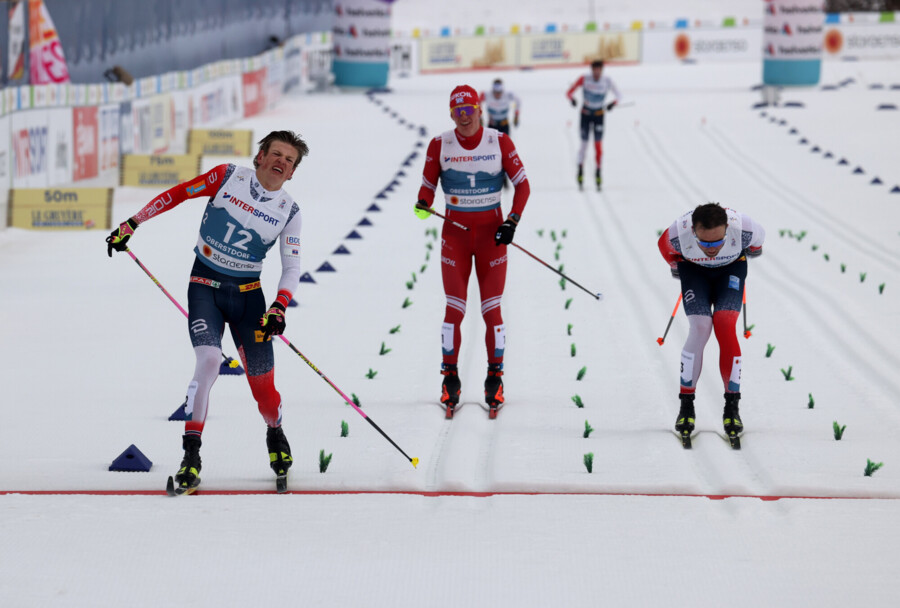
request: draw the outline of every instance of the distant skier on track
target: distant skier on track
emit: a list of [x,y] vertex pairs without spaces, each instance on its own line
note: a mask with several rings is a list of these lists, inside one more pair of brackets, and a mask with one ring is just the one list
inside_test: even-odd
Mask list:
[[[221,356],[221,339],[227,322],[246,371],[252,394],[267,425],[267,444],[271,466],[279,479],[278,488],[282,489],[292,462],[290,447],[282,429],[282,399],[274,384],[274,358],[271,338],[285,330],[285,311],[299,283],[301,215],[298,204],[282,189],[308,151],[308,145],[291,131],[274,131],[261,140],[253,169],[229,164],[219,165],[206,173],[164,192],[113,231],[107,239],[109,256],[114,250],[125,251],[129,239],[139,225],[191,198],[207,197],[208,201],[200,228],[188,290],[189,330],[196,357],[195,373],[187,391],[186,419],[183,440],[184,457],[175,478],[175,493],[191,493],[199,483],[201,436],[207,414],[209,392],[218,375]],[[283,266],[277,296],[270,306],[266,306],[260,283],[263,258],[277,242]]]
[[[577,107],[577,102],[574,97],[574,93],[580,86],[583,90],[584,98],[581,110],[580,125],[580,136],[581,142],[577,156],[578,167],[577,178],[579,189],[583,188],[583,169],[588,141],[593,132],[596,164],[595,181],[597,190],[601,190],[602,180],[601,172],[603,151],[602,142],[604,131],[605,115],[613,109],[621,99],[621,95],[612,80],[607,76],[603,75],[604,64],[602,60],[596,60],[591,63],[590,71],[579,78],[568,90],[566,95],[573,107]],[[616,99],[610,102],[606,102],[606,97],[609,92],[613,93]]]
[[[494,129],[482,127],[478,95],[472,87],[463,85],[455,88],[450,95],[450,116],[457,127],[434,138],[428,146],[417,208],[431,208],[439,180],[444,193],[447,218],[469,228],[467,232],[447,220],[442,228],[441,268],[446,301],[445,317],[442,329],[443,377],[441,401],[447,408],[447,416],[451,417],[460,397],[461,383],[458,373],[458,360],[461,341],[460,325],[465,315],[469,276],[474,265],[480,289],[481,310],[486,326],[488,368],[484,386],[486,403],[490,406],[492,419],[504,401],[502,376],[506,336],[500,306],[505,284],[507,264],[507,245],[511,242],[530,193],[530,185],[511,138]],[[506,175],[515,187],[511,211],[504,221],[501,206],[501,190]]]
[[725,389],[723,419],[725,431],[735,448],[740,446],[738,437],[744,428],[739,412],[741,372],[741,351],[736,332],[736,324],[740,313],[747,270],[747,257],[761,256],[765,233],[764,228],[746,215],[714,203],[702,204],[677,219],[659,238],[658,245],[661,254],[670,266],[673,277],[680,278],[684,310],[689,322],[689,333],[681,354],[680,409],[675,427],[681,434],[686,447],[690,447],[690,435],[695,426],[694,398],[697,382],[701,371],[704,349],[713,329],[720,347],[719,366]]

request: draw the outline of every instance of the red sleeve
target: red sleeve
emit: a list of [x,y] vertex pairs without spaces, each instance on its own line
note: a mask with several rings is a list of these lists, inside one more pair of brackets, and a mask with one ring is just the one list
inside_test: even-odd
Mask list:
[[584,76],[581,76],[569,89],[565,95],[570,99],[572,99],[574,93],[579,87],[583,85],[584,80]]
[[659,238],[658,243],[658,247],[663,257],[670,266],[670,267],[674,267],[678,262],[683,261],[683,256],[672,245],[668,229],[666,229]]
[[515,188],[511,212],[516,214],[521,217],[530,194],[530,186],[522,163],[519,157],[516,149],[511,139],[504,134],[500,134],[499,141],[502,157],[503,168]]
[[215,167],[210,171],[184,183],[178,185],[162,193],[138,212],[132,218],[138,225],[159,214],[170,210],[189,198],[212,197],[217,193],[224,179],[228,166],[224,164]]
[[434,200],[436,187],[440,173],[440,163],[441,137],[437,136],[429,144],[426,154],[422,185],[419,190],[418,199],[426,201],[430,207]]

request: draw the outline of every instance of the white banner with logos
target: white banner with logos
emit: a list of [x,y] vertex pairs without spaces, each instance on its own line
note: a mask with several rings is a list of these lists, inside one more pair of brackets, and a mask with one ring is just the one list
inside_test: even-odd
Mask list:
[[640,61],[640,34],[636,31],[630,30],[618,32],[588,32],[532,34],[518,37],[520,42],[518,63],[522,66],[533,67],[564,67],[584,65],[596,60],[601,60],[616,63],[636,63]]
[[691,61],[704,62],[759,61],[761,56],[762,34],[760,28],[738,27],[724,27],[712,29],[701,29],[685,28],[665,30],[646,30],[642,32],[643,40],[642,63],[667,63]]
[[[11,185],[11,167],[12,157],[11,150],[3,145],[0,149],[0,232],[6,227],[7,219],[8,199],[8,195]],[[10,142],[10,115],[6,114],[0,114],[0,141],[5,142]]]
[[829,24],[825,26],[823,59],[895,59],[900,58],[900,23],[896,22],[868,24],[843,23]]
[[333,29],[334,58],[332,67],[336,84],[340,86],[384,86],[387,82],[391,40],[391,4],[394,0],[344,0],[335,4],[335,17]]
[[427,73],[495,68],[509,68],[518,66],[518,36],[478,36],[476,37],[446,37],[422,39],[420,45],[420,72]]
[[824,25],[825,17],[823,0],[764,0],[763,84],[772,85],[813,85],[819,82],[824,36]]

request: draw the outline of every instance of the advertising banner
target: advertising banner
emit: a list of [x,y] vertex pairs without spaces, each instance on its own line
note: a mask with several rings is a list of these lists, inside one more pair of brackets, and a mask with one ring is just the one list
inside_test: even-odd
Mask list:
[[193,129],[189,132],[188,143],[188,150],[189,154],[212,156],[254,156],[253,130],[205,129]]
[[511,68],[519,65],[518,48],[519,36],[478,36],[476,37],[436,38],[422,39],[419,56],[421,73],[434,73],[476,69],[503,68]]
[[120,155],[130,154],[134,153],[135,130],[134,125],[134,119],[131,101],[126,101],[119,104],[119,151]]
[[[8,194],[11,184],[10,168],[11,158],[11,151],[5,146],[0,146],[0,227],[5,226],[3,219],[7,217]],[[10,142],[10,117],[7,115],[0,115],[0,141]]]
[[74,142],[72,118],[72,112],[70,108],[54,108],[46,111],[49,128],[48,133],[48,152],[50,156],[50,169],[46,186],[50,187],[58,184],[70,184],[73,180]]
[[98,115],[99,171],[102,172],[118,168],[119,146],[119,105],[105,105],[98,108]]
[[598,32],[554,33],[530,35],[521,37],[519,62],[521,66],[538,67],[559,67],[583,65],[588,64],[595,60],[623,63],[636,63],[640,61],[640,37],[638,32],[629,30],[621,32]]
[[729,27],[710,29],[685,28],[665,30],[646,30],[642,31],[643,41],[642,62],[647,63],[704,62],[733,61],[759,61],[761,57],[762,39],[762,31],[755,27]]
[[48,183],[50,161],[49,156],[49,132],[46,111],[30,111],[16,112],[11,115],[10,130],[11,151],[13,156],[12,163],[12,187],[19,188],[46,187]]
[[95,106],[90,107],[77,107],[72,109],[75,146],[73,168],[73,180],[76,181],[98,177],[99,159],[99,109]]
[[173,186],[191,179],[200,174],[201,160],[199,155],[126,155],[122,157],[122,162],[119,185],[124,186],[156,187],[161,186]]
[[340,0],[335,3],[335,16],[333,30],[334,57],[332,65],[335,81],[338,86],[384,87],[388,79],[391,33],[391,5],[394,0]]
[[764,9],[763,84],[768,85],[814,85],[819,82],[824,34],[824,25],[825,17],[823,0],[764,0]]
[[262,112],[266,109],[266,92],[267,68],[263,67],[255,71],[249,72],[242,74],[243,116],[248,117],[254,116]]
[[24,48],[25,38],[24,3],[20,1],[11,3],[9,14],[9,36],[8,59],[8,78],[11,80],[18,80],[24,77],[25,73],[25,59]]
[[896,22],[868,24],[845,23],[825,25],[824,44],[824,59],[895,59],[900,58],[900,23]]
[[58,34],[43,0],[29,0],[30,81],[32,85],[70,82],[68,69]]
[[113,196],[113,190],[108,188],[84,188],[40,189],[15,189],[10,192],[9,210],[6,223],[10,227],[44,230],[96,229],[109,230],[111,226],[111,212]]

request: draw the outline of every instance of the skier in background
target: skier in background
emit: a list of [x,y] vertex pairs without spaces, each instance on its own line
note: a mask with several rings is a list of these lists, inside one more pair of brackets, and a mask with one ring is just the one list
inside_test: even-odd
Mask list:
[[689,333],[681,354],[680,407],[675,429],[689,436],[695,425],[694,399],[697,382],[700,375],[705,345],[714,329],[720,350],[719,367],[725,390],[723,420],[725,431],[729,436],[738,435],[744,428],[739,412],[741,372],[741,350],[736,334],[736,324],[740,313],[747,270],[747,257],[760,257],[766,231],[747,215],[722,207],[717,202],[699,205],[679,218],[659,237],[658,246],[663,257],[670,266],[673,277],[680,278],[684,311],[689,321]]
[[[274,384],[274,359],[271,337],[282,334],[285,328],[285,311],[299,283],[301,215],[297,203],[282,189],[308,151],[308,145],[292,131],[274,131],[261,140],[253,169],[229,164],[219,165],[206,173],[164,192],[113,231],[107,239],[109,256],[114,250],[125,251],[129,239],[139,225],[191,198],[209,197],[200,228],[188,290],[189,331],[196,358],[195,372],[187,391],[185,432],[183,438],[184,458],[174,480],[180,488],[189,492],[199,484],[201,436],[207,413],[209,392],[218,375],[222,357],[221,340],[227,322],[246,371],[252,394],[267,425],[266,438],[271,468],[280,476],[286,475],[292,463],[290,447],[282,429],[282,399]],[[277,242],[283,269],[276,299],[267,308],[260,283],[263,258]]]
[[[602,145],[605,114],[611,111],[621,99],[621,95],[612,80],[607,76],[603,75],[603,60],[596,60],[591,63],[590,72],[582,76],[568,89],[566,95],[573,107],[578,105],[573,95],[578,88],[582,86],[584,98],[581,110],[580,127],[581,144],[577,156],[578,167],[577,180],[580,190],[583,186],[583,168],[589,137],[593,132],[596,162],[595,179],[597,190],[601,189],[602,179],[601,175],[602,157],[603,152]],[[610,91],[615,95],[615,99],[608,103],[604,100]]]
[[[458,360],[461,341],[460,325],[465,314],[469,278],[473,263],[480,288],[481,312],[485,322],[488,368],[484,386],[486,401],[493,417],[504,400],[502,377],[505,345],[505,330],[500,307],[505,283],[507,264],[507,245],[511,242],[530,193],[530,185],[511,138],[495,129],[482,127],[478,94],[471,86],[463,85],[453,89],[449,100],[450,116],[456,127],[434,138],[429,145],[416,207],[420,217],[429,217],[421,210],[432,206],[439,180],[444,193],[447,218],[469,228],[467,232],[447,220],[442,227],[441,269],[446,301],[445,317],[442,329],[443,375],[441,402],[447,406],[447,417],[451,416],[460,399],[461,383],[458,373]],[[501,205],[502,183],[507,175],[515,188],[511,212],[504,220]]]
[[[518,128],[521,105],[521,100],[513,93],[505,89],[502,79],[498,78],[493,81],[490,93],[482,92],[480,96],[481,105],[487,110],[488,118],[488,127],[495,129],[509,136],[510,128],[510,113],[513,113],[512,125]],[[511,106],[515,106],[514,112]]]

